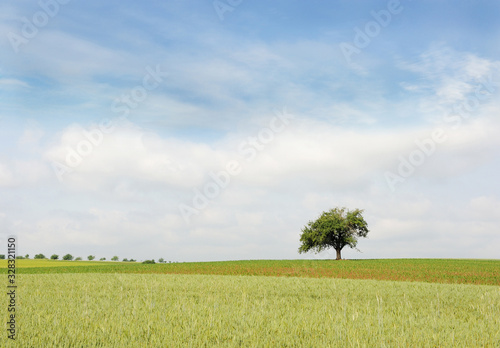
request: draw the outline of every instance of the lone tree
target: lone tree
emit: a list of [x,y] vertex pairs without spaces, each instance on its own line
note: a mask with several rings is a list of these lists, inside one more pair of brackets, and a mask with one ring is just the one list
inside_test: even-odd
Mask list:
[[331,247],[336,250],[336,260],[341,260],[341,251],[346,245],[352,248],[356,247],[358,241],[358,237],[366,237],[369,231],[366,222],[362,216],[363,210],[356,209],[350,212],[347,208],[335,208],[323,213],[316,221],[310,221],[302,230],[300,240],[302,244],[299,249],[299,253],[304,253],[313,250],[318,253]]

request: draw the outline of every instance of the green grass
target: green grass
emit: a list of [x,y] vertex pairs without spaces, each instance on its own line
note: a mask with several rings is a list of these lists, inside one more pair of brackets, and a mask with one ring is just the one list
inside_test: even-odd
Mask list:
[[[14,344],[6,339],[6,331],[1,339],[2,346],[15,347],[271,347],[500,347],[500,260],[393,259],[389,260],[268,260],[156,264],[120,262],[33,260],[16,260],[17,286],[17,310],[16,314],[18,341]],[[0,266],[7,282],[6,260],[0,260]]]
[[15,347],[280,347],[500,347],[500,288],[496,286],[386,281],[291,277],[154,274],[116,274],[22,274],[18,276],[18,340],[15,345],[7,341],[5,331],[2,337],[2,346]]
[[[71,273],[145,273],[168,274],[193,274],[285,276],[319,278],[373,279],[380,280],[413,281],[440,283],[465,284],[500,285],[500,260],[412,259],[379,259],[375,260],[350,260],[344,261],[322,260],[262,260],[244,261],[180,263],[147,265],[139,263],[120,262],[29,260],[17,260],[16,265],[19,274]],[[0,260],[0,266],[4,271],[7,264],[6,260]]]
[[[16,259],[16,268],[43,268],[66,267],[75,267],[104,266],[110,263],[99,261],[72,261],[60,260],[38,259]],[[7,265],[7,260],[0,260],[0,267],[5,268]]]

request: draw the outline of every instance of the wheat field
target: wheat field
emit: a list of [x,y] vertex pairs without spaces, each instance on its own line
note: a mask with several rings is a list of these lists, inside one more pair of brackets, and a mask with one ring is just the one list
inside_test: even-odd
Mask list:
[[92,274],[23,274],[18,276],[18,338],[14,345],[4,337],[3,346],[15,347],[410,347],[500,347],[500,288],[488,285],[444,284],[366,280],[284,277],[158,274]]

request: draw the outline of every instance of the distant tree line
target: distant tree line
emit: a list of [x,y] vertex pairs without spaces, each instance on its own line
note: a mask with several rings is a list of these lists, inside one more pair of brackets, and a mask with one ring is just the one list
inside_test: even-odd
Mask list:
[[[62,260],[69,261],[78,261],[82,260],[82,257],[78,257],[74,258],[71,254],[68,253],[62,257]],[[32,259],[48,259],[44,254],[40,253],[35,255]],[[18,255],[15,259],[29,259],[29,253],[24,256]],[[50,257],[51,260],[59,260],[59,255],[53,253]],[[146,260],[141,263],[148,264],[152,264],[156,263],[154,259],[150,260]],[[123,257],[122,262],[138,262],[134,259],[130,259],[124,258]],[[86,257],[90,262],[96,259],[95,255],[90,255]],[[158,259],[158,263],[172,263],[172,261],[166,261],[162,258]],[[119,261],[119,256],[113,256],[110,261]],[[5,259],[5,254],[0,254],[0,259]],[[98,260],[101,261],[106,261],[106,257],[103,257]]]

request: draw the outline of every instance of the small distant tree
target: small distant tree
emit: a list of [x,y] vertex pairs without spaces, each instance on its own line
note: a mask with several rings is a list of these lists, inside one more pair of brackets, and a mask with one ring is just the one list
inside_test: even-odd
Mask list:
[[104,257],[100,258],[100,261],[105,261],[106,259],[107,258]]
[[25,259],[29,259],[29,254],[26,254],[25,257]]
[[302,244],[299,249],[299,253],[304,253],[313,250],[317,253],[325,249],[332,248],[336,250],[336,259],[341,260],[341,251],[346,245],[355,249],[359,237],[366,237],[369,231],[368,226],[362,215],[363,211],[358,209],[350,211],[345,208],[336,208],[324,213],[315,221],[311,221],[302,229],[302,233],[300,240]]
[[91,261],[95,259],[95,256],[91,255],[90,255],[87,257],[89,261]]
[[141,263],[143,264],[155,264],[155,261],[153,260],[146,260]]
[[34,258],[35,259],[45,259],[46,257],[45,258],[44,254],[36,254]]
[[49,257],[53,260],[58,260],[59,256],[60,255],[54,254]]
[[75,258],[75,261],[81,261],[82,259],[82,257],[79,257]]
[[20,255],[16,256],[16,259],[24,259],[24,257]]
[[5,254],[0,254],[0,259],[5,259]]
[[67,254],[63,256],[63,260],[69,260],[69,261],[73,260],[73,256],[71,254]]
[[160,263],[165,263],[164,259],[162,258],[161,258],[157,261]]
[[119,259],[119,257],[117,256],[113,256],[111,260],[114,261],[118,261]]
[[136,260],[134,259],[130,259],[129,262],[136,262]]
[[126,262],[128,262],[128,260],[129,259],[125,258],[121,261]]

